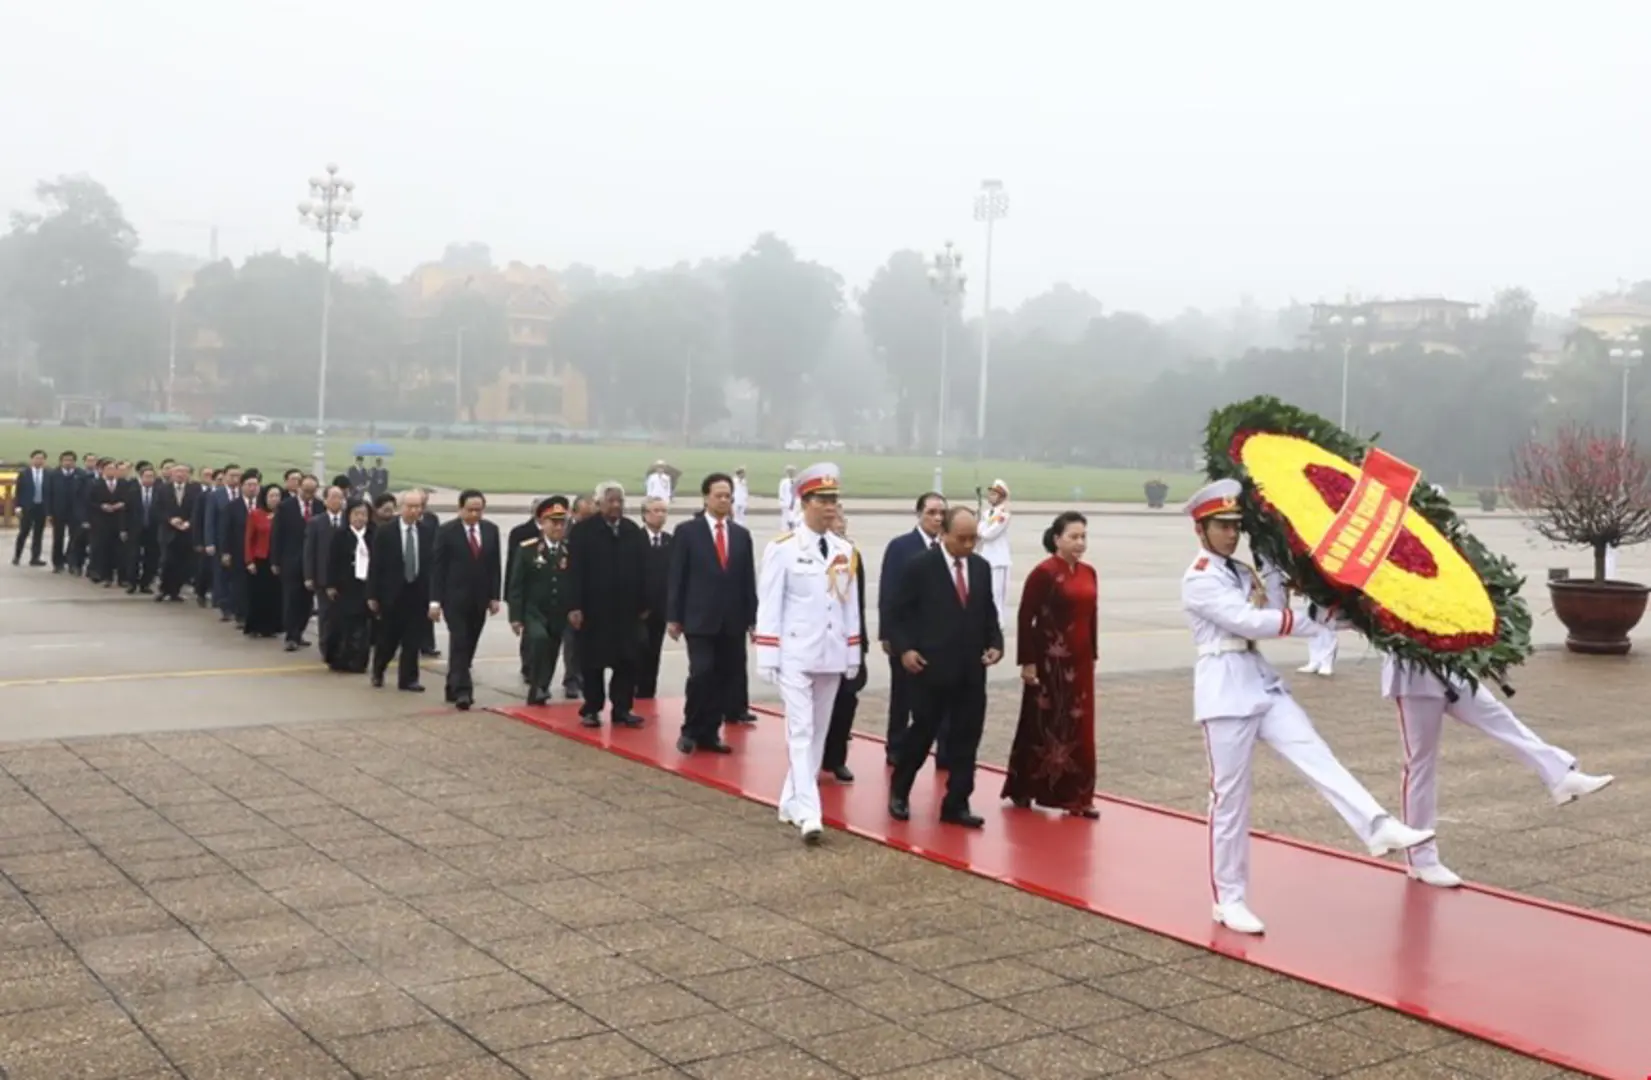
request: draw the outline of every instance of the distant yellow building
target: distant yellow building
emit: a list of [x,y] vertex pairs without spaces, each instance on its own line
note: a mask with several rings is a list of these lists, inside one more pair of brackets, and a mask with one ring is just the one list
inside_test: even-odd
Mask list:
[[1622,295],[1611,295],[1596,298],[1577,307],[1573,313],[1578,328],[1605,339],[1610,339],[1643,332],[1651,327],[1651,305],[1636,301]]
[[[1312,322],[1305,336],[1314,346],[1340,345],[1347,340],[1373,354],[1408,346],[1419,346],[1424,352],[1463,355],[1467,336],[1478,317],[1478,304],[1435,297],[1392,300],[1353,301],[1314,304]],[[1363,325],[1355,325],[1355,319],[1364,319]]]
[[[547,268],[513,262],[499,270],[454,270],[435,262],[415,269],[401,286],[414,319],[430,316],[452,297],[463,292],[476,292],[501,305],[506,317],[509,354],[505,368],[474,390],[474,407],[468,419],[474,423],[549,426],[578,430],[588,427],[589,411],[588,383],[582,372],[554,355],[549,327],[565,303],[555,274]],[[452,372],[433,377],[452,381]]]

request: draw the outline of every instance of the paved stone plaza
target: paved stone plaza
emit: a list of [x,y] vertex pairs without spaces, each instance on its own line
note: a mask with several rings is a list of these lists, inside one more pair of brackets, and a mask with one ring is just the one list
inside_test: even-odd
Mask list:
[[[841,834],[810,852],[764,808],[487,713],[453,714],[434,697],[381,692],[241,638],[191,606],[165,607],[47,575],[0,566],[0,999],[0,1065],[8,1078],[208,1078],[779,1077],[1196,1077],[1519,1078],[1569,1075],[1485,1044]],[[1533,726],[1619,782],[1596,799],[1555,810],[1535,781],[1482,740],[1456,729],[1446,739],[1441,836],[1445,858],[1469,878],[1651,921],[1651,794],[1641,722],[1651,659],[1595,660],[1544,651],[1520,675],[1515,705]],[[1177,521],[1101,528],[1104,639],[1098,738],[1105,791],[1200,811],[1205,772],[1173,597],[1186,546]],[[1298,693],[1347,764],[1383,798],[1396,799],[1399,747],[1391,708],[1376,695],[1376,665],[1350,644],[1333,680],[1294,678]],[[1338,817],[1268,757],[1258,773],[1257,827],[1351,848]],[[488,630],[482,705],[518,699],[507,630]],[[983,757],[1004,758],[1019,695],[1008,685],[996,690]],[[880,732],[883,703],[869,693],[861,723]],[[1267,882],[1253,891],[1265,916]]]

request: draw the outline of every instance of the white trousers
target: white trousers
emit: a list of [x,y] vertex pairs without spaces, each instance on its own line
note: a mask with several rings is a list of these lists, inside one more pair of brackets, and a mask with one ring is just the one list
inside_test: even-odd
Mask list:
[[1321,624],[1316,626],[1313,634],[1309,641],[1309,653],[1308,664],[1316,668],[1333,667],[1339,648],[1339,640],[1336,631]]
[[1001,627],[1006,628],[1016,624],[1016,620],[1009,611],[1007,598],[1009,581],[1010,566],[993,566],[991,569],[992,591]]
[[[1560,780],[1577,764],[1573,754],[1546,743],[1482,685],[1471,697],[1463,695],[1454,703],[1443,697],[1402,696],[1396,699],[1404,760],[1402,779],[1402,810],[1405,823],[1414,828],[1430,831],[1437,823],[1437,763],[1444,716],[1449,716],[1476,729],[1505,746],[1549,788]],[[1405,851],[1410,865],[1433,866],[1440,862],[1435,840]]]
[[1366,788],[1339,762],[1299,705],[1286,692],[1276,691],[1270,709],[1256,717],[1214,719],[1203,722],[1211,782],[1209,822],[1211,888],[1217,904],[1231,904],[1245,901],[1249,868],[1252,757],[1258,738],[1304,775],[1364,842],[1368,842],[1376,820],[1387,814]]
[[822,813],[818,783],[833,706],[842,677],[841,673],[813,674],[782,669],[777,680],[784,704],[789,766],[780,797],[778,812],[781,820],[801,826],[821,823]]

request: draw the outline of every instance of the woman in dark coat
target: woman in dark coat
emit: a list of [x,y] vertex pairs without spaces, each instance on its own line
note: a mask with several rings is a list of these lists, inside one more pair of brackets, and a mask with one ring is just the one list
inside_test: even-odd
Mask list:
[[271,530],[274,517],[283,497],[283,490],[278,484],[268,484],[260,490],[257,503],[248,515],[245,535],[246,617],[243,629],[246,635],[261,638],[275,638],[283,629],[282,594],[280,578],[274,573],[271,555]]
[[338,672],[359,674],[367,670],[373,635],[373,619],[367,607],[366,580],[373,534],[371,508],[357,500],[347,510],[347,527],[333,532],[328,553],[328,592],[332,605],[327,638],[322,641],[322,655],[329,668]]

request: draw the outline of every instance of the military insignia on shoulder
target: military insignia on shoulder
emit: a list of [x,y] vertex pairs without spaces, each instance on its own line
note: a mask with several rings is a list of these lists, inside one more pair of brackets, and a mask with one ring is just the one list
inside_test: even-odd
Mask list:
[[788,531],[776,537],[773,543],[782,543],[790,539],[795,535],[793,531]]
[[1209,564],[1209,560],[1207,556],[1198,558],[1193,567],[1194,571],[1201,571],[1206,569]]
[[520,547],[525,548],[537,546],[541,542],[539,537],[534,538],[522,541],[519,545]]

